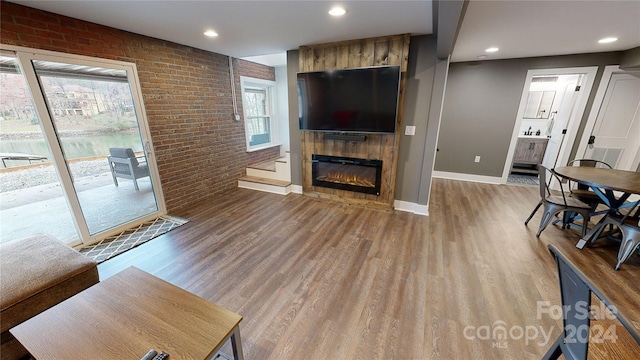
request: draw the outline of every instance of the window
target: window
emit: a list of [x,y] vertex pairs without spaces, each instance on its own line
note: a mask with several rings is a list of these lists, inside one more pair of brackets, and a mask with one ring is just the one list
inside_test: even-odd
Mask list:
[[241,76],[241,84],[247,148],[247,151],[254,151],[278,145],[276,142],[275,119],[275,82],[271,81]]

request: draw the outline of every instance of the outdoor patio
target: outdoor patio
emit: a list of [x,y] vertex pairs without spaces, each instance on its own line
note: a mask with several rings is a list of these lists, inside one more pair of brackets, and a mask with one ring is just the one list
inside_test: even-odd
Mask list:
[[[65,242],[72,242],[78,239],[68,205],[62,194],[60,183],[50,183],[41,185],[0,193],[0,242],[8,241],[21,238],[37,233],[47,234]],[[156,205],[151,182],[148,177],[138,180],[140,191],[135,191],[132,180],[118,179],[119,186],[115,187],[110,172],[105,172],[88,176],[77,178],[74,183],[89,229],[99,229],[112,228],[124,223],[144,216],[156,210]]]

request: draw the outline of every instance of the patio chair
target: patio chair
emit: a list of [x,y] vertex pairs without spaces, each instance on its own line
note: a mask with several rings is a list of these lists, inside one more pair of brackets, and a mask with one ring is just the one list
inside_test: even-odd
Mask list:
[[[561,212],[565,213],[563,217],[563,229],[567,226],[572,216],[568,216],[573,213],[577,213],[583,216],[582,237],[586,236],[587,226],[590,219],[591,207],[574,198],[571,197],[563,191],[561,180],[552,169],[549,169],[542,165],[538,165],[540,181],[540,195],[541,199],[525,222],[526,226],[540,207],[544,205],[544,210],[536,236],[539,237],[541,233],[548,225],[551,221],[553,217]],[[553,179],[557,180],[560,186],[560,195],[552,194],[549,185]],[[547,181],[547,174],[552,175]]]
[[115,186],[118,186],[117,177],[133,180],[135,190],[139,192],[139,187],[137,181],[137,179],[150,176],[148,165],[145,162],[141,163],[137,159],[144,159],[144,156],[136,156],[131,148],[110,148],[108,152],[112,155],[108,156],[108,160],[113,179]]

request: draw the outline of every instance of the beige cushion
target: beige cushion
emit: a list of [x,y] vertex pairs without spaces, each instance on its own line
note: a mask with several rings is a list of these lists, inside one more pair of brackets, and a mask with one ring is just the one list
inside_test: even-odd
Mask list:
[[6,352],[5,344],[13,338],[7,333],[9,329],[87,288],[99,281],[97,266],[95,262],[82,254],[59,241],[46,235],[39,235],[23,239],[0,244],[0,320],[2,336],[2,359],[10,358]]

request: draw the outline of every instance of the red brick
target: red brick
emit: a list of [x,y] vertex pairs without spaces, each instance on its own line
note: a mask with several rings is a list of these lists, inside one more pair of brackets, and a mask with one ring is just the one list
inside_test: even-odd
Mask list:
[[[12,45],[16,43],[14,41],[18,40],[18,33],[0,31],[0,38],[2,42],[3,43]],[[13,43],[9,43],[9,41],[12,41],[12,42]]]
[[31,10],[28,15],[29,19],[40,21],[44,23],[53,24],[59,24],[60,22],[60,17],[54,14],[49,13],[39,10],[35,9],[31,9]]
[[44,44],[49,45],[51,44],[51,40],[46,37],[42,36],[23,34],[19,34],[19,36],[20,40],[29,43]]
[[64,40],[65,38],[63,34],[57,33],[47,30],[41,30],[37,29],[36,31],[35,29],[35,35],[48,38],[51,40]]
[[24,25],[12,23],[6,23],[3,17],[2,22],[2,29],[4,33],[8,33],[12,32],[18,34],[36,35],[36,30],[30,27]]
[[63,41],[55,40],[55,39],[50,41],[52,45],[61,49],[78,50],[80,49],[80,46],[76,43],[67,41]]
[[6,24],[10,23],[12,24],[14,23],[13,16],[10,14],[4,12],[0,12],[0,18],[1,20],[3,25]]
[[0,3],[0,12],[7,13],[9,13],[14,16],[27,17],[29,16],[31,10],[34,10],[31,8],[3,1],[1,2]]

